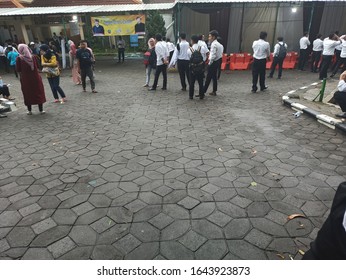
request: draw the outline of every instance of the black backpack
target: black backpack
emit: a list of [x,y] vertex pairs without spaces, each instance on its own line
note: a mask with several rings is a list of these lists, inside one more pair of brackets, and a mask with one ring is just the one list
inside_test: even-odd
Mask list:
[[192,48],[190,48],[190,49],[192,53],[190,60],[190,69],[193,74],[199,74],[204,72],[204,68],[205,66],[202,54],[201,53],[201,47],[200,47],[196,50],[195,50]]
[[81,50],[80,56],[80,60],[81,64],[91,66],[93,63],[92,55],[90,51],[87,49],[83,50]]
[[286,49],[285,44],[283,41],[283,44],[279,44],[280,48],[279,49],[278,58],[285,58],[287,54],[287,47]]

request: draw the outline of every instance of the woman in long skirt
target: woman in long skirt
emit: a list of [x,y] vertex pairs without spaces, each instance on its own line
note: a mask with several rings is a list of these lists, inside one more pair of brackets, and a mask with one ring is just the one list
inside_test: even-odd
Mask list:
[[19,44],[18,49],[19,55],[16,60],[16,72],[20,73],[20,77],[21,87],[24,99],[24,103],[27,107],[28,111],[27,114],[32,116],[32,105],[38,105],[40,113],[44,115],[43,105],[46,101],[45,93],[44,88],[41,77],[38,71],[37,61],[33,57],[31,51],[28,46],[24,44]]
[[80,75],[78,72],[78,64],[76,58],[76,46],[72,40],[70,40],[68,41],[70,48],[69,55],[71,62],[72,75],[72,79],[75,84],[80,85],[82,84]]

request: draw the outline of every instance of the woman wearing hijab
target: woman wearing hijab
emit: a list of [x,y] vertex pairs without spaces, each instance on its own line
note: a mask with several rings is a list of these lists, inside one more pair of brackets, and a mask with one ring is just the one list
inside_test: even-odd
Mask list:
[[145,87],[149,87],[151,73],[153,70],[153,74],[155,75],[156,67],[156,62],[157,62],[155,50],[155,40],[154,38],[150,38],[148,41],[148,51],[146,52],[147,58],[147,60],[145,64],[146,66],[146,82],[144,86]]
[[40,113],[42,114],[46,113],[43,110],[43,105],[46,101],[45,93],[43,85],[41,76],[39,75],[37,63],[35,59],[33,59],[31,52],[28,46],[24,44],[19,44],[18,49],[19,55],[16,60],[16,72],[20,73],[20,77],[21,87],[24,98],[24,103],[27,107],[28,111],[27,114],[32,116],[32,105],[38,105]]
[[76,47],[73,41],[71,40],[68,41],[70,48],[69,55],[70,59],[70,63],[72,71],[72,78],[74,83],[78,85],[82,85],[80,73],[79,75],[78,70],[78,64],[76,58]]
[[59,97],[58,93],[60,94],[61,98],[61,103],[64,103],[66,101],[66,97],[64,92],[61,88],[59,84],[60,84],[60,71],[58,67],[58,64],[57,59],[53,52],[49,47],[48,45],[41,45],[40,48],[42,65],[43,69],[42,71],[46,73],[46,76],[50,85],[54,98],[54,103],[59,103]]

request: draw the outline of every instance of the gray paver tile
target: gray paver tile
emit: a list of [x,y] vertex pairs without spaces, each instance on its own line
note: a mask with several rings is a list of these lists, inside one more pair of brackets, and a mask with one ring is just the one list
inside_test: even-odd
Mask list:
[[204,237],[197,233],[192,230],[190,230],[190,231],[180,238],[179,237],[179,242],[192,251],[195,251],[207,241],[207,238]]
[[47,247],[47,248],[52,254],[54,258],[58,258],[59,257],[76,247],[76,244],[68,237],[66,237],[58,241]]

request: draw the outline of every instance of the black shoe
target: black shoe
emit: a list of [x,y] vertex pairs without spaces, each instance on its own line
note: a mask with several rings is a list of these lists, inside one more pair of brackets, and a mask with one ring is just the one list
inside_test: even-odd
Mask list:
[[167,88],[163,88],[165,87],[161,88],[161,90],[167,90]]
[[193,97],[189,97],[189,100],[193,100]]
[[273,76],[269,75],[268,78],[273,78]]
[[156,88],[149,88],[148,91],[156,91]]
[[204,99],[205,95],[204,94],[202,95],[199,96],[200,99]]
[[330,76],[330,78],[333,78],[335,75],[335,73],[332,73]]
[[262,91],[266,91],[264,90],[268,89],[268,86],[265,86],[265,87],[260,90]]
[[182,88],[181,91],[186,91],[186,88]]
[[251,90],[252,93],[256,93],[258,91],[256,90]]
[[336,117],[342,118],[346,118],[346,112],[341,114],[336,114]]

